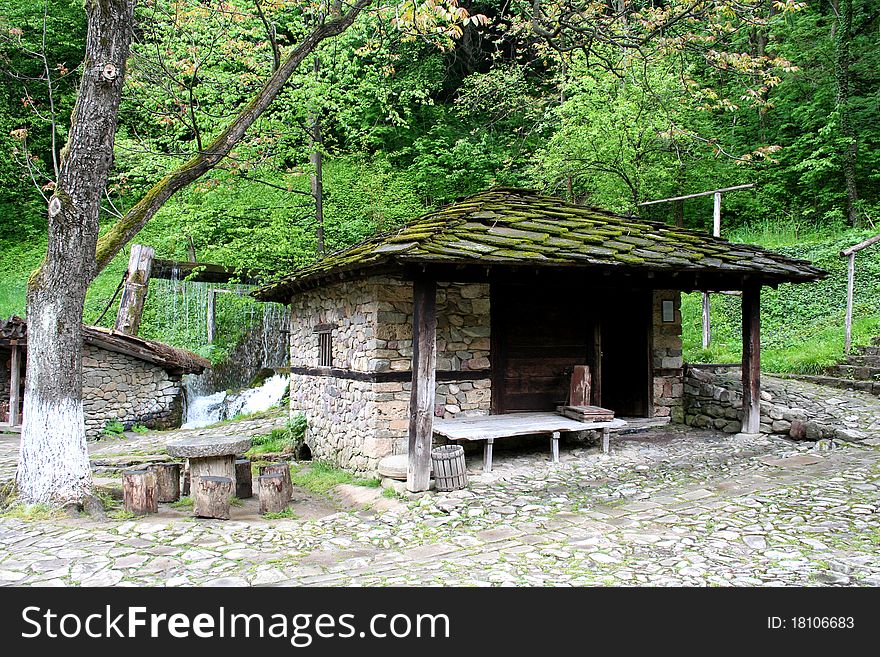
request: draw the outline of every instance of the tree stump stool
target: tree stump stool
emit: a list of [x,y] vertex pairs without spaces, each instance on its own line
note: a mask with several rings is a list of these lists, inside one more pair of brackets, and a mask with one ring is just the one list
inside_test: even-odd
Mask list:
[[230,519],[230,500],[234,492],[233,481],[229,477],[211,476],[200,476],[196,481],[194,488],[194,513],[196,517],[220,519]]
[[293,491],[292,488],[292,482],[290,472],[290,465],[286,461],[277,463],[261,466],[260,471],[261,476],[268,474],[278,474],[282,475],[284,486],[283,490],[286,497],[286,502],[289,502],[292,498]]
[[123,486],[123,505],[125,510],[136,515],[144,515],[158,512],[157,489],[156,476],[154,472],[147,470],[129,470],[123,472],[122,480]]
[[236,473],[235,468],[235,459],[237,454],[242,454],[251,447],[251,438],[244,436],[202,436],[180,439],[169,442],[166,447],[167,453],[175,458],[188,458],[190,477],[190,494],[195,496],[198,479],[204,476],[216,476],[229,478],[232,482],[235,490]]
[[290,499],[284,477],[282,473],[277,472],[260,475],[259,480],[259,486],[260,514],[274,513],[279,513],[285,510],[289,506]]
[[250,459],[238,459],[235,461],[236,481],[236,497],[240,499],[245,499],[253,497],[252,466]]
[[163,503],[173,502],[179,500],[181,488],[180,485],[181,463],[156,463],[147,468],[155,473],[157,484],[157,501]]

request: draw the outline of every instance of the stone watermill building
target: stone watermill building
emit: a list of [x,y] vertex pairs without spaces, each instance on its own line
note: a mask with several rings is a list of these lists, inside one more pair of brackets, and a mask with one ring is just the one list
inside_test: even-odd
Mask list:
[[[109,422],[119,422],[127,429],[136,424],[158,429],[180,426],[185,403],[181,381],[184,374],[201,374],[211,363],[194,353],[157,342],[93,326],[83,326],[83,404],[87,437],[98,437]],[[14,317],[0,321],[0,425],[15,428],[21,424],[27,342],[27,322],[21,318]]]
[[258,290],[257,298],[291,305],[291,407],[307,414],[312,454],[356,472],[373,472],[382,456],[410,451],[411,469],[428,467],[413,463],[414,452],[430,449],[433,417],[450,419],[531,411],[552,411],[566,400],[573,366],[588,365],[592,374],[591,403],[614,410],[618,417],[666,417],[682,421],[683,387],[680,300],[681,291],[742,291],[744,356],[744,431],[757,432],[759,380],[759,304],[761,287],[816,280],[825,274],[810,263],[699,233],[569,203],[524,189],[495,188],[428,214],[391,233],[381,235],[331,255]]

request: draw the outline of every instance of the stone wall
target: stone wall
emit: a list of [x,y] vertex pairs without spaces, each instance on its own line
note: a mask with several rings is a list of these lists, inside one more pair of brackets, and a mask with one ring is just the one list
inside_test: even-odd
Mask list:
[[183,411],[183,399],[180,376],[170,374],[160,367],[135,358],[84,344],[83,355],[83,372],[84,376],[83,401],[87,437],[98,437],[108,422],[117,421],[129,428],[136,423],[151,428],[169,428],[179,426]]
[[[685,380],[685,420],[688,425],[704,428],[712,428],[731,433],[741,432],[743,415],[741,369],[737,367],[705,368],[689,366]],[[795,437],[804,438],[799,432],[808,420],[808,414],[805,409],[792,406],[788,399],[765,389],[761,391],[760,412],[760,432],[791,437],[793,424]],[[815,439],[821,437],[817,431]]]
[[[655,417],[671,417],[673,422],[683,422],[683,357],[681,336],[682,328],[680,292],[658,290],[653,293],[652,320],[653,324],[651,352],[654,372],[653,381],[653,411]],[[662,320],[662,300],[672,300],[674,305],[674,322],[667,323]]]
[[[372,277],[364,280],[340,283],[294,296],[291,305],[291,412],[304,412],[309,422],[309,444],[314,455],[356,472],[372,472],[383,455],[406,451],[411,383],[403,376],[412,369],[412,283],[388,277]],[[434,413],[439,417],[490,413],[491,385],[488,371],[490,332],[489,285],[440,283],[437,292],[437,369],[442,372],[468,372],[468,377],[437,382]],[[332,325],[333,364],[326,372],[296,372],[297,368],[310,370],[319,366],[318,337],[313,328],[321,324]],[[473,373],[485,371],[485,377],[473,380]],[[398,380],[382,380],[382,375],[402,377]]]

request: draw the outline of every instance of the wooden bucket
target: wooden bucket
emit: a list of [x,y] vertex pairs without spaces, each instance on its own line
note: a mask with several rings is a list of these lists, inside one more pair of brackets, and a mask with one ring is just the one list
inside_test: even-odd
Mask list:
[[466,488],[468,483],[464,452],[463,448],[458,445],[446,445],[432,449],[431,456],[436,490],[444,492]]

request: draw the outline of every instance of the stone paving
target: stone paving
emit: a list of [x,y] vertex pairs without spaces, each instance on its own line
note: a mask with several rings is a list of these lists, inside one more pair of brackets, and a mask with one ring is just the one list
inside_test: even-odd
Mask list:
[[[613,438],[611,456],[602,456],[594,445],[566,444],[560,464],[549,463],[546,441],[536,440],[534,449],[511,450],[497,444],[495,468],[490,475],[479,475],[479,456],[468,456],[473,475],[470,489],[450,494],[432,494],[385,509],[349,508],[311,519],[205,521],[166,515],[131,521],[60,519],[36,522],[10,517],[0,518],[0,583],[11,585],[520,585],[649,585],[653,586],[880,585],[880,434],[873,432],[860,442],[829,441],[796,443],[774,436],[750,438],[678,426]],[[135,439],[152,450],[175,433]],[[880,416],[880,399],[864,418],[869,423]],[[829,397],[827,388],[812,392]],[[0,452],[9,458],[6,442]]]

